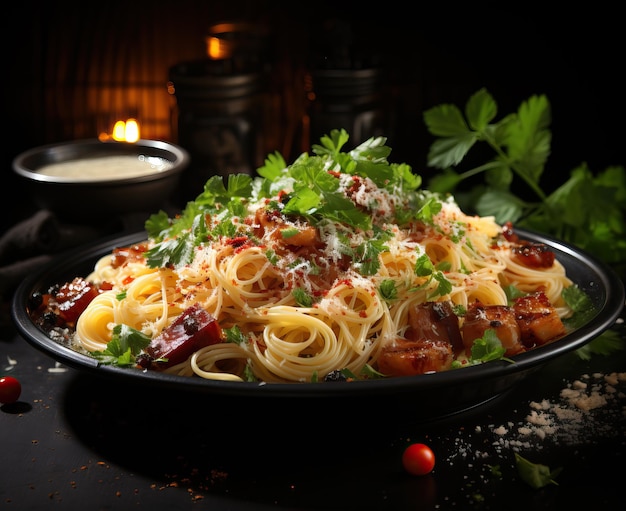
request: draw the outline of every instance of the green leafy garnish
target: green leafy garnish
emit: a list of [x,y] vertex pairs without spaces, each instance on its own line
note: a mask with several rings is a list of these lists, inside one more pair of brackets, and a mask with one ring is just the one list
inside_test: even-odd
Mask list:
[[465,363],[457,360],[453,361],[452,366],[453,369],[461,368],[470,365],[476,365],[495,360],[503,360],[514,364],[514,360],[504,357],[506,350],[497,336],[495,330],[491,329],[486,329],[482,338],[475,339],[472,345],[470,356]]
[[296,228],[288,228],[286,229],[281,229],[280,233],[283,239],[288,239],[293,237],[300,233],[300,230]]
[[626,344],[617,331],[607,330],[600,335],[589,342],[582,347],[576,350],[576,354],[583,360],[589,360],[594,354],[597,355],[608,356],[626,348]]
[[[545,95],[535,95],[522,103],[517,112],[509,114],[496,121],[498,111],[497,103],[484,87],[470,97],[463,113],[456,105],[442,104],[424,112],[424,119],[430,133],[436,137],[428,152],[428,165],[443,170],[429,182],[428,187],[432,192],[453,193],[462,210],[485,216],[493,215],[498,223],[513,222],[516,226],[544,233],[600,256],[607,264],[623,266],[626,259],[626,173],[624,167],[613,166],[595,174],[583,163],[571,172],[569,178],[553,191],[542,188],[541,178],[546,170],[551,146],[551,113],[549,101]],[[469,151],[479,144],[491,149],[493,157],[479,165],[464,165]],[[484,180],[467,190],[458,189],[461,183],[482,174]]]
[[397,299],[398,295],[398,291],[396,287],[395,281],[392,279],[384,279],[380,284],[378,290],[380,295],[385,301],[389,302]]
[[433,264],[427,254],[423,254],[418,257],[414,266],[414,271],[417,276],[428,276],[432,275],[435,269]]
[[365,364],[358,375],[354,374],[350,369],[344,368],[340,370],[341,374],[348,380],[352,380],[373,379],[377,379],[384,378],[386,376],[372,368],[370,364]]
[[489,469],[491,474],[495,477],[501,479],[502,477],[502,470],[500,465],[487,465]]
[[438,296],[442,297],[448,294],[452,291],[452,284],[445,276],[443,272],[439,271],[433,273],[432,278],[438,283],[436,289],[428,295],[428,299],[432,299]]
[[106,365],[131,366],[135,364],[137,355],[150,344],[151,339],[143,333],[124,324],[114,325],[112,339],[108,342],[105,350],[91,352],[91,355],[101,363]]
[[247,338],[236,324],[232,327],[223,329],[226,338],[226,342],[238,344],[239,345],[247,343]]
[[515,299],[525,296],[526,294],[517,287],[513,285],[509,285],[504,287],[504,289],[507,299],[508,304],[514,303]]
[[426,297],[430,300],[439,296],[442,297],[446,295],[452,291],[452,283],[445,277],[444,272],[439,268],[447,268],[447,263],[442,263],[436,267],[434,266],[427,254],[421,254],[417,259],[414,265],[414,274],[421,277],[428,277],[425,283],[419,287],[424,287],[430,284],[433,280],[437,282],[437,287]]
[[386,376],[380,372],[375,370],[371,365],[365,364],[361,370],[359,374],[361,379],[377,379],[386,378]]
[[563,322],[568,328],[575,329],[589,322],[598,312],[588,294],[582,291],[576,284],[562,290],[562,297],[573,312],[572,316],[563,320]]
[[522,480],[535,489],[539,489],[551,484],[559,486],[555,479],[561,472],[563,468],[558,468],[554,470],[550,470],[548,466],[531,462],[517,453],[515,453],[516,468]]
[[[573,311],[572,315],[568,318],[564,318],[563,322],[566,327],[570,329],[575,329],[589,322],[598,312],[589,295],[582,290],[577,285],[573,285],[563,290],[562,295],[566,303]],[[616,331],[606,330],[583,346],[576,350],[576,354],[583,360],[589,360],[594,354],[607,356],[626,348],[626,344]]]
[[298,287],[293,289],[292,294],[298,305],[302,307],[311,307],[313,304],[313,297],[302,288]]
[[236,228],[232,225],[232,219],[244,213],[243,202],[252,194],[252,178],[244,174],[234,174],[228,176],[227,187],[224,186],[223,179],[219,176],[213,176],[205,183],[204,190],[193,202],[189,202],[180,216],[170,219],[162,211],[150,217],[144,224],[149,237],[159,242],[156,246],[146,252],[146,260],[149,267],[165,267],[170,266],[179,267],[191,262],[195,248],[209,239],[210,234],[206,221],[206,215],[212,215],[219,216],[222,221],[218,223],[219,234],[233,236]]
[[385,239],[389,238],[389,234],[383,231],[379,230],[377,236],[371,239],[367,239],[354,250],[354,259],[357,267],[362,275],[375,275],[380,266],[379,254],[384,251],[388,250],[388,248],[384,243]]

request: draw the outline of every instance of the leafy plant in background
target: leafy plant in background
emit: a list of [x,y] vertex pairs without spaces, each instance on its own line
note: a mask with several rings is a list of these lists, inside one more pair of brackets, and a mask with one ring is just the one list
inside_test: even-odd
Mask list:
[[[626,281],[626,172],[623,166],[611,166],[595,175],[584,162],[570,172],[568,179],[552,191],[544,190],[541,183],[550,153],[552,135],[549,129],[551,118],[550,103],[545,95],[536,95],[523,102],[517,111],[495,121],[498,112],[497,103],[484,87],[470,97],[463,112],[454,104],[441,104],[424,112],[424,120],[430,133],[436,137],[429,150],[427,164],[440,170],[427,184],[432,192],[452,193],[463,210],[483,216],[494,216],[498,223],[512,222],[514,226],[528,229],[551,236],[591,253],[615,269],[622,279]],[[624,346],[615,331],[608,331],[576,352],[583,358],[589,358],[592,353],[608,354]],[[477,165],[467,156],[475,146],[487,147],[489,158]],[[462,190],[461,183],[469,185]]]
[[[533,96],[523,102],[516,113],[508,114],[496,123],[497,103],[486,89],[481,89],[470,97],[463,112],[454,104],[442,104],[425,111],[424,119],[430,133],[436,137],[428,152],[428,165],[442,171],[429,180],[428,188],[432,191],[454,194],[457,201],[464,210],[484,216],[493,215],[499,223],[512,222],[516,227],[525,228],[549,235],[578,247],[596,256],[614,268],[622,278],[626,278],[626,172],[623,166],[611,166],[595,175],[584,162],[571,171],[568,179],[551,192],[544,190],[541,183],[550,153],[552,136],[550,131],[551,113],[549,101],[545,95]],[[478,165],[469,164],[468,152],[478,145],[490,148],[493,152],[491,158]],[[472,184],[463,191],[460,186],[464,182]],[[476,184],[476,177],[482,175],[483,179]]]

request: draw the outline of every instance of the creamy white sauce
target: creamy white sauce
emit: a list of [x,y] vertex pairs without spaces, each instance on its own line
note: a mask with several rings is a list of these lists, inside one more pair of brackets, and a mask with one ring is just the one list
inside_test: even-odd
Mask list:
[[116,156],[95,157],[55,163],[44,166],[36,170],[40,174],[55,177],[71,178],[78,181],[89,181],[137,177],[165,171],[173,166],[172,162],[164,158],[142,155],[120,155]]

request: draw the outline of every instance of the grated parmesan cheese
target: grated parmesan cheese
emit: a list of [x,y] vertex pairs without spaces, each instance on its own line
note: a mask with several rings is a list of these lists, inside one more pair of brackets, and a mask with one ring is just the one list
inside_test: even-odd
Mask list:
[[[621,415],[612,408],[609,412],[605,411],[606,406],[616,400],[624,399],[626,392],[617,388],[626,382],[626,372],[613,372],[608,374],[596,373],[591,375],[585,374],[565,386],[561,391],[556,401],[545,400],[529,402],[529,412],[522,421],[516,424],[508,423],[500,425],[491,424],[486,433],[492,437],[492,445],[498,454],[510,449],[517,451],[524,449],[541,450],[547,441],[567,445],[583,444],[594,441],[599,437],[612,437],[619,434],[613,426],[618,420],[626,420],[626,407],[621,407]],[[484,428],[476,427],[475,432],[482,433]]]

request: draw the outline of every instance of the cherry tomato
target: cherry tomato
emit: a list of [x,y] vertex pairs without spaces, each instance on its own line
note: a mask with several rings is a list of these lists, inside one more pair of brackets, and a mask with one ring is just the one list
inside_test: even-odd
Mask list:
[[0,377],[0,403],[7,404],[13,403],[17,401],[21,393],[21,386],[20,382],[16,378],[9,376]]
[[415,443],[408,446],[403,453],[402,458],[402,463],[405,470],[412,475],[425,475],[431,472],[435,465],[435,456],[431,448],[425,444],[421,443]]

